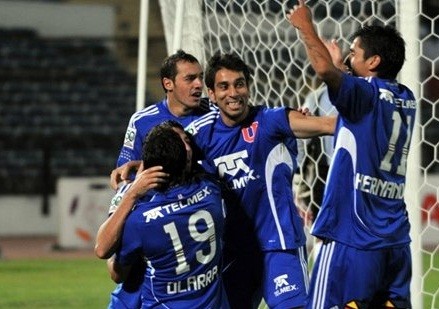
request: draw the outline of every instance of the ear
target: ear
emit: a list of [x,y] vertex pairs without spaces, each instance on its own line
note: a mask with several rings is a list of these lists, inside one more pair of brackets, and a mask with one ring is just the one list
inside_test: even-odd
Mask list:
[[168,78],[163,78],[162,81],[163,86],[166,90],[167,91],[171,91],[173,90],[174,84],[172,80]]
[[378,55],[374,55],[370,57],[369,57],[367,61],[369,65],[369,70],[372,71],[376,71],[376,69],[379,65],[381,61],[381,57]]
[[209,88],[206,90],[208,91],[208,95],[210,100],[211,101],[215,103],[217,103],[216,98],[214,91]]

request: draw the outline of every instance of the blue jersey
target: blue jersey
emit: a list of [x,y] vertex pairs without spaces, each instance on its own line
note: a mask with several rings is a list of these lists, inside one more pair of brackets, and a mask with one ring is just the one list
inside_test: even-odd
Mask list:
[[137,112],[132,115],[127,128],[122,149],[121,150],[117,162],[117,166],[121,166],[129,161],[137,160],[141,160],[142,156],[142,145],[145,137],[153,127],[167,120],[175,120],[185,127],[193,121],[201,116],[216,108],[205,100],[201,100],[200,108],[195,110],[189,115],[178,117],[172,114],[169,110],[167,101],[166,99],[158,103],[150,106],[149,106],[142,110]]
[[[153,127],[167,120],[174,120],[186,126],[199,117],[204,114],[215,108],[214,106],[209,104],[207,100],[201,99],[200,108],[195,110],[189,115],[178,117],[174,116],[169,110],[167,101],[166,99],[158,103],[149,106],[144,109],[133,114],[129,122],[125,136],[124,143],[117,161],[117,166],[120,166],[129,161],[136,160],[141,160],[142,156],[142,145],[145,137]],[[123,284],[119,284],[116,289],[112,292],[110,304],[110,308],[123,308],[120,304],[129,304],[140,303],[140,285],[138,285],[136,294],[135,283],[137,280],[130,282],[132,275]],[[110,205],[109,214],[112,214],[116,209],[125,192],[130,186],[122,186],[113,198]],[[139,263],[139,268],[136,272],[141,273],[144,268],[143,264]],[[147,197],[151,198],[151,193],[148,191]],[[135,173],[130,177],[134,180]],[[128,308],[138,308],[130,305]]]
[[415,119],[416,102],[412,93],[407,87],[392,81],[369,77],[365,79],[344,74],[341,87],[338,93],[330,93],[330,98],[340,114],[335,133],[336,141],[322,206],[312,229],[312,234],[319,237],[335,240],[347,245],[363,249],[374,249],[399,246],[410,242],[409,232],[410,226],[403,196],[405,187],[406,162]]
[[[206,166],[209,172],[218,174],[227,183],[228,189],[222,194],[229,211],[235,208],[242,208],[250,222],[262,250],[295,249],[306,243],[302,220],[293,201],[292,184],[293,175],[296,168],[297,144],[289,124],[287,115],[288,109],[282,108],[269,109],[263,106],[250,107],[249,116],[240,124],[233,127],[226,126],[221,119],[219,111],[214,111],[200,118],[190,125],[189,132],[193,134],[195,142],[205,156]],[[235,222],[232,229],[235,234],[227,236],[226,241],[237,242],[233,245],[238,248],[245,246],[237,241],[246,241],[242,235],[246,235],[242,222]],[[228,213],[228,220],[235,217]]]
[[124,227],[120,251],[117,252],[117,261],[123,265],[130,265],[136,261],[139,256],[143,256],[147,262],[147,268],[142,287],[142,308],[228,308],[221,280],[221,264],[222,252],[221,238],[224,227],[224,215],[219,185],[207,179],[191,184],[172,188],[164,193],[156,193],[150,201],[140,200],[128,217]]

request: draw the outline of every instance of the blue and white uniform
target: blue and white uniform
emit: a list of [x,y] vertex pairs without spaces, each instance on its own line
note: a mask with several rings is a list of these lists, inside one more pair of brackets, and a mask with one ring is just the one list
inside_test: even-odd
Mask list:
[[[147,107],[133,114],[129,122],[125,136],[124,143],[119,155],[117,162],[118,167],[132,160],[141,160],[142,156],[142,147],[145,137],[154,126],[158,125],[167,120],[174,120],[182,124],[184,128],[194,120],[212,110],[216,109],[214,105],[209,104],[207,100],[201,99],[200,108],[195,110],[190,114],[185,116],[177,117],[169,111],[167,100],[165,99],[156,104]],[[130,276],[123,284],[118,284],[116,288],[111,294],[109,309],[140,308],[140,286],[138,276],[134,275]],[[118,201],[122,198],[124,190],[128,189],[123,187],[118,190],[111,203],[109,211],[109,216],[116,210]],[[140,261],[138,266],[134,267],[139,269],[132,272],[144,273],[145,266],[144,262]],[[135,172],[131,176],[132,180],[135,178]],[[130,306],[125,306],[122,304],[130,304]],[[149,198],[152,195],[148,194]]]
[[[262,287],[265,300],[271,309],[283,303],[284,308],[294,304],[302,306],[306,296],[307,275],[306,268],[305,237],[302,220],[293,201],[292,182],[294,172],[296,168],[297,144],[289,124],[286,108],[270,109],[264,106],[250,106],[249,116],[240,124],[231,128],[224,124],[218,111],[211,112],[195,121],[189,128],[196,144],[204,155],[207,170],[220,176],[227,184],[229,190],[223,193],[228,212],[226,226],[225,247],[236,248],[238,253],[252,244],[245,238],[252,234],[256,235],[258,246],[263,251],[264,277]],[[295,251],[296,262],[276,257],[290,251]],[[235,214],[240,209],[244,211],[241,218],[248,219],[246,223],[237,220]],[[295,295],[299,303],[283,302]],[[284,269],[283,263],[296,263],[297,267],[290,265]],[[246,286],[245,277],[240,279],[241,286]]]
[[128,217],[124,226],[121,247],[116,256],[116,261],[123,265],[131,265],[142,255],[148,264],[142,286],[142,308],[198,308],[225,309],[229,308],[221,278],[222,264],[222,237],[224,226],[224,213],[219,185],[209,180],[205,179],[197,182],[172,188],[163,193],[156,193],[151,200],[140,200]]
[[[340,114],[335,133],[336,142],[322,205],[311,232],[325,241],[316,265],[313,270],[310,308],[330,308],[344,305],[351,301],[370,302],[376,291],[389,291],[383,298],[383,302],[389,300],[405,305],[410,303],[409,285],[411,276],[409,222],[405,203],[403,198],[406,178],[406,162],[415,119],[416,103],[412,92],[406,87],[393,81],[370,77],[360,78],[344,74],[338,93],[330,93],[330,99]],[[341,289],[327,288],[341,286]],[[336,282],[345,282],[342,286]]]
[[191,114],[179,117],[172,114],[169,110],[167,101],[166,99],[158,103],[147,107],[142,110],[137,112],[132,115],[127,128],[122,149],[121,150],[117,162],[118,167],[130,161],[137,160],[141,160],[142,156],[142,145],[145,137],[153,127],[167,120],[175,120],[185,127],[201,116],[212,110],[216,109],[216,107],[208,103],[206,99],[201,99],[200,108],[194,110]]

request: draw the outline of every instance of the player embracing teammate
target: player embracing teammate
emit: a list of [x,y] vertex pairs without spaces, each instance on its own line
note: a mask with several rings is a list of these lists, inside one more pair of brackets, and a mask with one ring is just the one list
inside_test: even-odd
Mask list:
[[[251,69],[235,54],[216,54],[209,60],[205,76],[209,99],[219,107],[199,117],[186,128],[193,137],[192,148],[200,155],[205,169],[227,183],[222,193],[226,208],[223,260],[221,275],[231,308],[256,308],[262,296],[269,308],[411,308],[409,287],[411,279],[411,260],[408,218],[403,197],[407,156],[414,123],[416,106],[412,91],[394,80],[404,62],[404,42],[399,34],[391,27],[367,26],[355,32],[347,62],[343,63],[340,50],[335,43],[324,43],[316,34],[309,9],[302,0],[287,15],[291,24],[298,29],[311,63],[317,74],[327,85],[331,102],[338,110],[337,124],[334,117],[313,117],[284,107],[274,108],[250,104],[249,86],[251,81]],[[324,240],[308,286],[307,263],[303,222],[294,204],[292,180],[296,166],[297,146],[296,139],[333,134],[336,140],[321,209],[313,225],[312,234]],[[124,221],[129,214],[128,210],[114,225],[120,228],[112,233],[111,249],[118,248]],[[125,164],[126,169],[116,171],[112,178],[114,182],[130,168]],[[162,179],[163,175],[149,177],[151,183]],[[342,71],[346,63],[350,72]]]

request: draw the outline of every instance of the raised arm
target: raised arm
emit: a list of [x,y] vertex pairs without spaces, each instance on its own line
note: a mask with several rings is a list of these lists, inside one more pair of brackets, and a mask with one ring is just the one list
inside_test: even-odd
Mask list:
[[138,173],[135,180],[124,195],[115,212],[110,216],[106,220],[100,227],[97,234],[94,251],[97,256],[102,259],[106,259],[110,258],[118,247],[124,224],[127,217],[137,200],[138,199],[146,194],[146,192],[167,181],[168,174],[164,173],[161,166],[154,166]]
[[334,64],[328,49],[319,37],[312,21],[312,15],[310,9],[304,4],[304,0],[298,0],[299,4],[294,6],[287,15],[287,17],[290,22],[298,31],[301,39],[305,47],[308,57],[313,68],[319,77],[327,84],[331,91],[337,91],[341,85],[342,73]]

